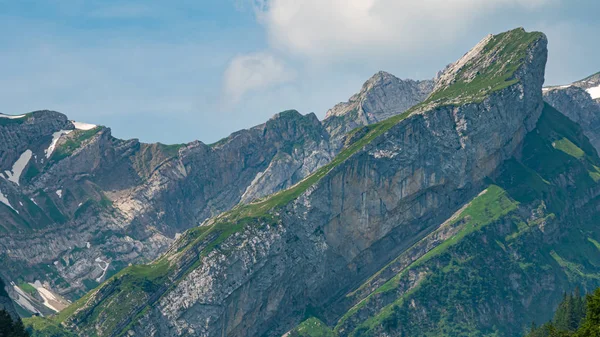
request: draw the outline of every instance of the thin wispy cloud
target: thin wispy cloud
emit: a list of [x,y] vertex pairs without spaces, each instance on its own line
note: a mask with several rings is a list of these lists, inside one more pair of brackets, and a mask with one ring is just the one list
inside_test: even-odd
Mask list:
[[245,94],[258,90],[262,90],[274,86],[292,81],[296,76],[295,71],[291,69],[280,59],[269,53],[259,52],[243,55],[239,55],[232,59],[224,73],[224,89],[226,104],[237,104]]

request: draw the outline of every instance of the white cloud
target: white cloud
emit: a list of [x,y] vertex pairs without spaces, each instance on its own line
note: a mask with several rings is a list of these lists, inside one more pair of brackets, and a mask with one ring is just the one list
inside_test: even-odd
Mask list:
[[263,52],[249,54],[239,55],[232,59],[224,74],[224,92],[228,101],[235,104],[247,93],[256,90],[266,89],[275,85],[288,82],[294,79],[296,75],[294,70],[290,69],[284,62],[276,57],[272,54]]
[[301,56],[317,62],[328,62],[339,58],[360,59],[397,52],[415,51],[431,43],[450,44],[469,29],[475,21],[487,15],[492,15],[499,10],[534,10],[546,4],[561,0],[369,0],[252,0],[258,19],[266,28],[272,46],[293,56]]

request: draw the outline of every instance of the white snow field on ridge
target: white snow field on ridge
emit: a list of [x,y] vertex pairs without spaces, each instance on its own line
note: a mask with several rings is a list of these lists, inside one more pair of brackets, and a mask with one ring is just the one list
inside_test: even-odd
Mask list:
[[93,129],[97,127],[97,125],[82,122],[72,121],[71,121],[77,130],[83,130],[85,131]]
[[586,90],[590,95],[591,95],[592,99],[599,99],[600,97],[600,84],[599,86],[593,87]]
[[14,119],[18,119],[22,118],[26,116],[25,114],[21,115],[8,115],[0,113],[0,118]]

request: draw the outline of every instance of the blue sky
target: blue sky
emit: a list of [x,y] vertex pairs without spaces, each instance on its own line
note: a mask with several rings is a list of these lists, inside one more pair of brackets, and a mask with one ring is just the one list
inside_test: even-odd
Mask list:
[[0,112],[15,114],[41,109],[60,110],[72,119],[110,126],[116,137],[175,143],[198,139],[207,143],[213,142],[239,129],[262,123],[278,111],[296,109],[303,113],[314,112],[322,118],[329,107],[352,96],[375,71],[386,70],[402,78],[425,79],[455,60],[486,35],[521,26],[527,29],[544,31],[550,39],[550,57],[546,77],[546,84],[567,83],[600,71],[600,47],[598,43],[600,2],[593,0],[272,0],[101,1],[65,0],[27,1],[0,0]]

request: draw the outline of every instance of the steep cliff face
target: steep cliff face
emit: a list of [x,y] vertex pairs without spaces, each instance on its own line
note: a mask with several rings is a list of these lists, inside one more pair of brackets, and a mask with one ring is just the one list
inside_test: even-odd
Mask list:
[[347,102],[339,103],[327,112],[323,123],[331,135],[337,148],[341,146],[343,136],[350,131],[358,127],[372,124],[404,112],[415,105],[424,101],[432,91],[434,84],[433,80],[418,81],[410,80],[402,80],[391,74],[382,71],[371,77],[363,86],[360,92],[352,96]]
[[600,235],[596,220],[600,187],[597,182],[597,164],[600,160],[592,146],[576,124],[547,105],[534,130],[525,137],[522,148],[491,175],[488,186],[444,222],[440,227],[405,251],[366,281],[328,309],[328,314],[320,317],[329,323],[331,336],[403,336],[422,335],[429,336],[486,335],[519,336],[532,321],[541,322],[551,317],[554,306],[560,301],[561,293],[576,286],[593,290],[598,284],[598,248],[595,243]]
[[543,107],[541,89],[546,59],[546,38],[541,33],[527,33],[519,29],[486,39],[442,75],[443,80],[425,102],[401,114],[353,132],[345,147],[332,161],[289,189],[245,205],[241,205],[185,233],[170,249],[168,253],[149,265],[128,268],[73,305],[56,319],[86,335],[113,336],[123,334],[146,336],[172,336],[187,335],[210,336],[274,336],[285,332],[309,312],[335,316],[342,311],[336,307],[345,294],[357,288],[362,282],[436,229],[455,212],[482,190],[488,178],[508,159],[519,153],[526,135],[534,129]]
[[12,303],[5,289],[5,285],[0,278],[0,336],[13,337],[27,337],[29,336],[26,332],[22,323],[14,308]]
[[5,283],[0,278],[0,311],[4,311],[7,312],[12,319],[15,320],[19,319],[19,317],[15,309],[12,301],[8,295]]
[[[544,88],[544,99],[554,107],[563,113],[581,126],[585,134],[597,150],[600,151],[600,99],[600,92],[595,96],[592,96],[595,87],[600,87],[600,74],[596,74],[581,81],[576,82],[571,85]],[[592,99],[596,97],[596,100]]]

